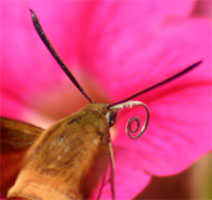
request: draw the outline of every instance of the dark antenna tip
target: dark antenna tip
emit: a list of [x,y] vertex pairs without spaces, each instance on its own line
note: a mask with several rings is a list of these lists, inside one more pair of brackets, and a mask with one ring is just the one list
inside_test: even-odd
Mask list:
[[49,41],[46,35],[43,30],[42,26],[41,26],[39,21],[36,15],[33,10],[29,8],[29,10],[30,10],[33,23],[34,26],[39,36],[47,48],[55,59],[59,65],[69,78],[72,82],[78,89],[86,98],[91,104],[92,102],[92,100],[91,99],[83,89],[75,78],[61,59]]
[[115,103],[108,105],[108,109],[109,108],[116,105],[123,103],[132,99],[138,96],[147,92],[163,85],[181,76],[185,74],[199,65],[204,61],[201,60],[197,62],[192,65],[191,65],[180,72],[160,82],[143,90],[141,90],[141,91],[134,94],[129,97],[127,97],[127,98]]
[[34,15],[35,17],[35,15],[34,11],[30,8],[28,8],[33,18]]

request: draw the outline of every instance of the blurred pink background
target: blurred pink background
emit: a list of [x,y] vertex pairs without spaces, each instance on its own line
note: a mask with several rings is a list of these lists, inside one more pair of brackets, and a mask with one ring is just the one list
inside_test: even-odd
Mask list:
[[[1,115],[35,124],[43,127],[47,127],[59,119],[75,111],[87,103],[83,96],[77,91],[64,74],[38,37],[32,24],[28,8],[32,8],[36,13],[44,29],[53,45],[79,81],[94,101],[111,103],[122,99],[140,90],[150,86],[176,73],[199,60],[203,60],[203,64],[190,73],[163,87],[138,98],[149,106],[151,114],[151,120],[147,132],[138,141],[131,141],[125,135],[125,125],[130,116],[136,115],[145,116],[142,110],[123,111],[119,114],[119,118],[112,132],[116,158],[116,181],[117,199],[130,199],[140,194],[137,198],[152,199],[203,199],[209,197],[210,189],[208,174],[210,156],[201,158],[211,151],[211,16],[211,1],[196,1],[192,0],[180,1],[157,1],[57,1],[52,2],[44,1],[40,2],[30,1],[1,1]],[[105,187],[102,198],[110,198],[109,188]],[[164,178],[157,178],[163,176],[170,176],[183,171],[181,175]],[[193,163],[202,158],[197,164],[189,168]]]

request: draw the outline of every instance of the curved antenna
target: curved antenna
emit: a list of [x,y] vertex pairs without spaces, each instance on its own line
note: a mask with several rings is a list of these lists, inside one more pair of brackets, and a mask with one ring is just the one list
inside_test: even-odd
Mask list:
[[33,24],[37,32],[41,39],[44,43],[47,48],[53,56],[59,65],[63,70],[72,82],[78,89],[88,100],[91,104],[92,102],[92,100],[91,99],[82,88],[77,81],[70,71],[69,71],[67,67],[63,62],[50,43],[48,39],[41,26],[37,17],[32,9],[30,9],[31,14],[32,18]]
[[109,105],[107,108],[113,107],[114,106],[125,102],[131,100],[131,99],[136,97],[147,92],[163,85],[185,74],[196,67],[203,62],[201,61],[199,61],[194,64],[188,67],[182,71],[170,77],[169,78],[162,81],[141,91],[134,94],[129,97],[127,97],[127,98],[115,103]]

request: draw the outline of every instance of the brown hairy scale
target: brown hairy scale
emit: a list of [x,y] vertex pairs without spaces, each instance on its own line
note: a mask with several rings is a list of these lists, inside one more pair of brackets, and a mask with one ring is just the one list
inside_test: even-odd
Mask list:
[[85,108],[59,121],[44,131],[43,131],[41,135],[35,142],[27,153],[24,162],[22,169],[14,186],[10,190],[7,197],[14,197],[16,196],[31,199],[58,199],[62,200],[69,199],[85,199],[89,197],[94,189],[97,185],[102,175],[105,173],[109,157],[109,152],[108,143],[110,139],[109,136],[109,126],[105,116],[109,110],[107,109],[105,104],[88,104]]

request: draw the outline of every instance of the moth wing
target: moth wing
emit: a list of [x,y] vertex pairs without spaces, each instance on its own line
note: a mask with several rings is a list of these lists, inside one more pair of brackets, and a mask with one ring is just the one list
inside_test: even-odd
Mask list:
[[32,144],[41,133],[43,129],[30,124],[24,123],[19,121],[8,119],[9,118],[0,117],[0,169],[1,173],[0,178],[0,185],[1,197],[5,197],[9,188],[13,185],[16,178],[21,168],[21,163],[25,153]]

